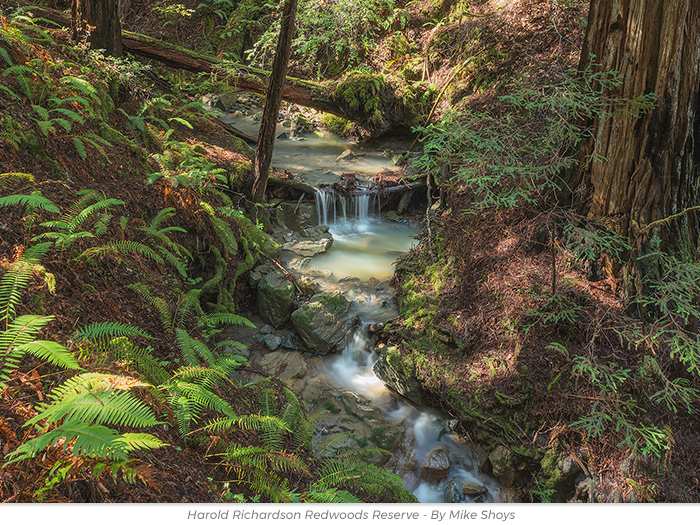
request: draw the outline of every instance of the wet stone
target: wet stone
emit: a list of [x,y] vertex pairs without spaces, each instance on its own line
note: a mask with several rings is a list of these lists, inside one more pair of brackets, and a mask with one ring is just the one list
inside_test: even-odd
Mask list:
[[475,482],[467,481],[462,484],[462,493],[469,495],[485,493],[487,489],[482,485]]
[[431,483],[439,482],[447,476],[450,468],[450,464],[448,454],[444,445],[439,445],[428,453],[424,458],[421,469],[421,476],[424,481]]

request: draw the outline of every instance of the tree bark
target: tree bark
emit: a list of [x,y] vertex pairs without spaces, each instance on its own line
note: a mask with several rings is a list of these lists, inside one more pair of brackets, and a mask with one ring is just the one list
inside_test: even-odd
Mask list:
[[84,39],[91,44],[92,49],[104,49],[106,54],[117,57],[122,55],[121,27],[119,15],[119,0],[72,0],[71,9],[73,40],[77,41]]
[[266,95],[266,101],[262,116],[253,168],[254,179],[251,193],[251,197],[254,202],[264,202],[273,150],[279,111],[281,103],[289,59],[291,55],[291,47],[294,31],[297,0],[285,0],[283,8],[280,33]]
[[[654,109],[639,117],[614,113],[614,103],[608,109],[614,116],[600,117],[590,123],[592,134],[579,151],[579,166],[572,179],[574,203],[592,219],[600,220],[611,229],[629,239],[634,249],[628,264],[623,267],[608,264],[610,273],[630,276],[631,294],[641,291],[641,278],[655,275],[660,270],[637,256],[659,250],[672,254],[684,261],[697,260],[700,223],[697,211],[688,209],[700,204],[700,3],[696,0],[592,0],[580,66],[582,71],[593,63],[593,71],[617,71],[623,80],[622,84],[606,92],[612,98],[630,99],[655,92],[656,102]],[[677,218],[648,226],[678,213]]]

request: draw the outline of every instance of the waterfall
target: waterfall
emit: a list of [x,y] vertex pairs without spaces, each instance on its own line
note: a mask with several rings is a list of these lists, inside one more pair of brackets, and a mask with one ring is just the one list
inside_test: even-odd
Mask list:
[[360,223],[365,223],[372,218],[379,216],[381,204],[379,194],[366,188],[358,190],[346,196],[336,192],[330,187],[321,187],[316,190],[315,199],[317,210],[318,223],[330,225],[340,222],[354,221]]

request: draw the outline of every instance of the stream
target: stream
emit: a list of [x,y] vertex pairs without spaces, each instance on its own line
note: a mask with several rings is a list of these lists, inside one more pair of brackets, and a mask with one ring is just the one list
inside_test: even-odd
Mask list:
[[[306,257],[284,250],[281,259],[296,277],[310,279],[324,293],[341,293],[352,303],[350,315],[358,320],[346,338],[347,343],[342,353],[322,356],[302,355],[304,375],[289,380],[288,384],[304,401],[315,424],[313,443],[315,453],[331,455],[345,447],[360,449],[374,446],[391,450],[392,454],[378,452],[370,460],[403,477],[405,486],[423,503],[498,502],[503,487],[496,479],[480,472],[479,456],[473,447],[462,438],[451,432],[452,423],[447,416],[430,408],[415,406],[389,390],[372,370],[379,356],[369,339],[366,327],[387,321],[397,315],[395,291],[390,284],[396,259],[409,251],[419,230],[418,225],[405,221],[394,222],[382,219],[378,195],[366,187],[353,195],[342,197],[322,188],[316,194],[316,224],[327,224],[333,240],[332,246],[324,253]],[[362,173],[367,180],[380,171],[396,169],[381,152],[365,150],[330,133],[315,132],[290,139],[276,140],[272,164],[278,170],[290,170],[300,179],[315,186],[337,182],[340,174],[349,171]],[[223,119],[246,133],[256,134],[258,124],[253,118],[243,116],[235,119]],[[360,156],[346,161],[336,159],[348,148]],[[278,126],[278,134],[289,133],[288,129]]]

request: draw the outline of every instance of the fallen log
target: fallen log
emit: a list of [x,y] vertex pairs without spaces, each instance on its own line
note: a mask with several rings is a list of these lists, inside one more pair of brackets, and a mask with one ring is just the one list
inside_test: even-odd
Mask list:
[[[285,101],[334,115],[356,123],[371,136],[378,136],[397,126],[402,127],[409,126],[413,113],[396,94],[394,87],[381,76],[367,73],[353,73],[341,80],[322,84],[287,76],[282,97]],[[169,67],[197,73],[213,74],[238,89],[265,95],[267,87],[269,72],[202,54],[139,34],[122,30],[123,51],[159,62]],[[37,16],[62,27],[71,27],[71,18],[61,11],[29,4]],[[29,5],[9,0],[0,0],[0,5],[10,6]]]

